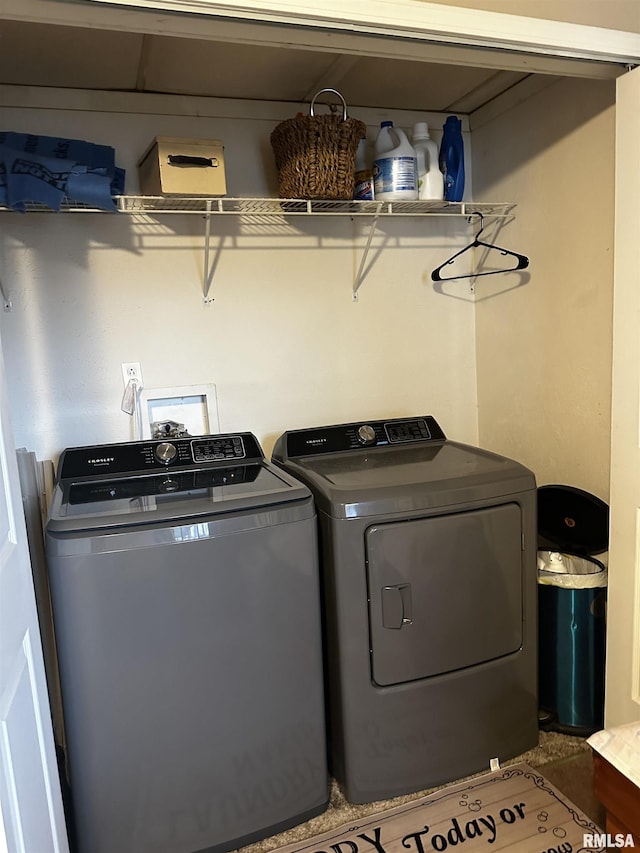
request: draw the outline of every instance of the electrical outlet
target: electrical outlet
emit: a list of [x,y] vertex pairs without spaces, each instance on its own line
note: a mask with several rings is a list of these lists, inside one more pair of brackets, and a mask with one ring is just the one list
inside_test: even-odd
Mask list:
[[139,362],[133,363],[121,363],[122,370],[123,382],[126,388],[126,386],[130,380],[135,380],[140,388],[142,385],[142,377],[141,366]]

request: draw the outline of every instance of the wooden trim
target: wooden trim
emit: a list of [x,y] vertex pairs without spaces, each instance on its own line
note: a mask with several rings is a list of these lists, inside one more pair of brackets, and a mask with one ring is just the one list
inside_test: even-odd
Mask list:
[[[419,0],[354,0],[349,4],[336,0],[326,0],[322,5],[313,0],[223,0],[116,0],[123,7],[226,17],[241,20],[257,20],[291,25],[343,29],[407,38],[420,37],[494,47],[506,47],[534,52],[557,52],[563,55],[589,56],[610,62],[616,56],[636,55],[640,44],[640,34],[570,23],[483,10],[457,7]],[[90,3],[108,3],[113,6],[113,0],[84,0]]]
[[594,753],[594,792],[607,811],[607,832],[612,834],[620,833],[633,835],[636,846],[640,846],[640,789],[598,753]]
[[637,284],[640,265],[640,212],[637,207],[640,196],[640,163],[638,157],[638,139],[640,135],[640,68],[616,80],[615,135],[615,168],[613,342],[611,401],[610,516],[609,565],[617,567],[608,577],[607,656],[605,694],[605,725],[607,729],[640,720],[640,703],[636,651],[640,621],[640,470],[640,407],[639,386],[640,342],[639,338],[640,294]]
[[108,29],[312,50],[327,50],[348,54],[376,56],[559,75],[609,79],[623,74],[626,66],[640,65],[640,34],[562,22],[446,6],[418,0],[390,3],[386,0],[362,0],[353,4],[335,3],[331,9],[308,0],[304,2],[252,0],[241,6],[228,0],[216,3],[203,0],[86,0],[3,0],[0,18],[70,26]]

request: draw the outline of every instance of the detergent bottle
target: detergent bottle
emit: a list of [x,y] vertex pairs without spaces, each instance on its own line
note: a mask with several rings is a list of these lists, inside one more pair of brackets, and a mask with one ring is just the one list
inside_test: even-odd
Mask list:
[[389,201],[418,200],[418,183],[416,154],[413,147],[402,130],[394,127],[392,121],[383,121],[375,143],[373,170],[375,200]]
[[448,116],[443,128],[443,136],[439,153],[440,168],[444,176],[444,199],[451,202],[459,202],[463,199],[465,180],[463,142],[461,128],[461,120],[454,116]]
[[432,139],[426,122],[419,122],[414,125],[412,136],[412,144],[416,153],[418,177],[418,196],[420,200],[442,200],[444,196],[444,178],[439,165],[438,147]]

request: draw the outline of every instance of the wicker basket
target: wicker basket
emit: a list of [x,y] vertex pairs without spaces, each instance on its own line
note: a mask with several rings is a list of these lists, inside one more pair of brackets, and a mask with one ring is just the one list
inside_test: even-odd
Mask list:
[[[362,121],[347,117],[346,102],[340,93],[333,89],[321,89],[311,101],[309,115],[300,114],[277,125],[270,137],[278,172],[279,198],[321,199],[328,200],[353,198],[354,186],[355,162],[359,141],[366,136],[366,126]],[[317,116],[313,113],[315,101],[322,92],[332,92],[340,98],[343,108],[342,117],[336,113],[336,105],[330,105],[331,113]]]

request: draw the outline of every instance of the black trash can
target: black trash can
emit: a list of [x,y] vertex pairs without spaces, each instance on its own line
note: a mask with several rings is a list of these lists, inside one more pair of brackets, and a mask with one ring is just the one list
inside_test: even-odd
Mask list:
[[538,507],[539,701],[541,726],[565,733],[584,736],[603,728],[606,631],[607,567],[593,556],[604,553],[608,548],[609,510],[607,504],[589,493],[571,486],[549,485],[538,488]]

